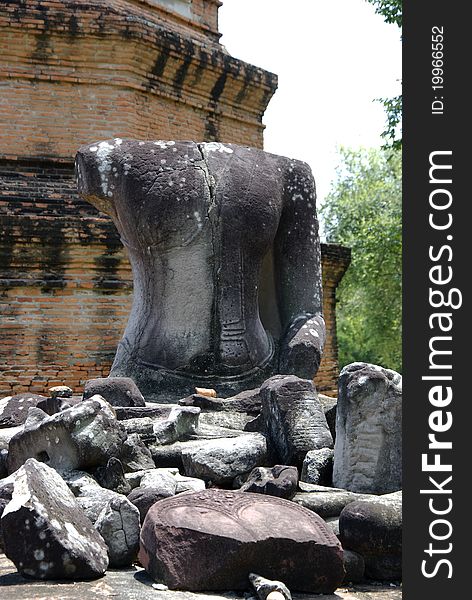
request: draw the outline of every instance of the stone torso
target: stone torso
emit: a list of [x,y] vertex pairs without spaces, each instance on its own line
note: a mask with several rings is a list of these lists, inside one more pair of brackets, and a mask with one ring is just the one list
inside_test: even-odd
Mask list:
[[132,311],[112,369],[112,375],[126,375],[144,368],[156,373],[157,381],[163,377],[199,379],[251,377],[251,373],[272,369],[275,358],[275,343],[260,323],[258,303],[258,284],[262,260],[273,244],[284,208],[284,189],[289,171],[293,171],[293,161],[257,150],[216,143],[172,142],[143,142],[117,139],[82,148],[77,159],[78,187],[86,198],[112,217],[128,251],[134,274],[134,301]]

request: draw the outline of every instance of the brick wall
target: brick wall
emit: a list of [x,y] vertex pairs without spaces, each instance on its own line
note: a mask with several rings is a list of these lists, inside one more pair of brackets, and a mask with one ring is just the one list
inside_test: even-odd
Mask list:
[[[53,161],[4,161],[0,162],[0,331],[0,394],[24,391],[45,392],[51,385],[66,383],[79,392],[87,378],[107,375],[128,316],[132,298],[132,280],[131,269],[116,230],[110,220],[77,196],[72,164]],[[335,330],[335,289],[349,262],[349,250],[338,246],[322,245],[323,269],[324,312],[328,330],[328,337],[322,365],[316,380],[319,389],[326,391],[334,388],[337,374],[337,350]]]
[[337,395],[337,379],[339,374],[338,349],[336,326],[336,289],[350,263],[351,257],[351,252],[349,248],[333,244],[322,244],[322,270],[323,292],[323,313],[326,324],[327,334],[322,362],[315,381],[317,389],[328,395]]
[[[0,13],[0,393],[26,391],[44,392],[52,384],[65,382],[78,391],[87,378],[107,374],[131,304],[131,270],[112,224],[77,197],[71,161],[80,144],[110,138],[215,140],[259,147],[263,145],[262,115],[277,86],[277,76],[231,57],[218,42],[218,0],[192,0],[190,13],[185,16],[165,0],[1,0]],[[325,311],[330,330],[325,361],[318,378],[322,389],[332,388],[337,371],[334,315],[334,289],[344,267],[333,252],[326,254]]]
[[[81,144],[111,137],[214,140],[229,141],[262,147],[262,115],[277,85],[276,76],[231,57],[214,39],[214,31],[208,27],[201,30],[202,23],[176,21],[168,18],[170,13],[149,2],[116,0],[92,0],[84,2],[59,0],[6,0],[0,4],[0,78],[2,93],[0,105],[0,157],[54,157],[71,158]],[[195,11],[199,6],[203,15],[216,10],[218,2],[202,1],[194,3]],[[208,18],[214,27],[217,23]]]

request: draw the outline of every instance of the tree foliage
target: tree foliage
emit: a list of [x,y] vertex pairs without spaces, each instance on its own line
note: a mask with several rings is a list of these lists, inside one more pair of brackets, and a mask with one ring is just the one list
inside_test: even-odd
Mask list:
[[386,141],[384,148],[387,149],[390,147],[395,150],[400,150],[402,147],[402,142],[401,131],[398,131],[402,118],[402,94],[393,98],[387,99],[380,99],[384,106],[387,120],[386,127],[382,134],[383,139]]
[[321,209],[327,241],[352,247],[352,262],[338,289],[338,307],[337,311],[340,366],[356,361],[370,362],[401,371],[401,188],[401,153],[393,150],[357,150],[341,149],[342,159],[336,182]]
[[[401,149],[402,145],[401,127],[400,126],[402,118],[402,96],[400,95],[393,98],[382,98],[378,100],[383,103],[386,113],[387,122],[384,130],[382,136],[385,141],[385,148],[391,147],[395,150]],[[382,16],[387,23],[392,24],[396,24],[400,29],[402,26],[402,0],[366,0],[375,7],[375,11]]]
[[402,0],[366,0],[371,4],[375,6],[377,13],[383,16],[385,21],[391,24],[395,24],[399,27],[402,27]]

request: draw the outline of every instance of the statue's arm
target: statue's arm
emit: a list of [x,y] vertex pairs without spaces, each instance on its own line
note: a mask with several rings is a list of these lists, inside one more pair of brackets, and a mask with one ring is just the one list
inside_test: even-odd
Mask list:
[[115,215],[115,211],[113,201],[113,185],[112,181],[113,155],[113,151],[114,147],[112,142],[98,142],[100,143],[83,146],[77,151],[75,162],[75,171],[79,195],[96,207],[100,211],[112,217]]
[[290,161],[285,170],[283,210],[274,245],[274,271],[278,306],[283,330],[280,345],[279,372],[294,374],[304,378],[313,378],[317,371],[320,363],[325,339],[325,326],[322,311],[321,257],[318,220],[316,210],[316,196],[314,180],[310,167],[306,164],[298,161]]

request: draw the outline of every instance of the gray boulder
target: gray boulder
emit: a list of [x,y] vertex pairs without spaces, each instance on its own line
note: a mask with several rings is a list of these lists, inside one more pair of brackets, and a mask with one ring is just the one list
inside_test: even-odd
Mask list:
[[259,600],[266,600],[269,594],[273,592],[277,592],[281,594],[285,600],[293,600],[290,592],[286,585],[282,582],[274,580],[270,580],[256,574],[250,572],[249,576],[249,580],[256,593]]
[[102,488],[95,479],[85,472],[75,471],[63,474],[69,489],[75,494],[77,503],[94,526],[98,530],[106,545],[111,567],[120,567],[130,565],[136,557],[140,528],[139,510],[123,495],[111,490]]
[[4,543],[3,538],[2,525],[1,518],[3,514],[5,508],[9,502],[9,500],[2,498],[0,498],[0,552],[5,550],[4,549]]
[[315,485],[299,482],[299,486],[303,491],[296,494],[293,499],[294,502],[316,513],[323,518],[336,517],[340,515],[343,508],[354,501],[378,497],[368,495],[358,494],[341,489]]
[[123,466],[120,460],[115,457],[111,457],[105,466],[98,467],[94,473],[95,478],[99,484],[104,488],[112,490],[120,494],[128,494],[131,490],[131,488],[125,477]]
[[114,407],[118,420],[127,420],[137,418],[142,418],[146,417],[151,418],[166,418],[172,409],[176,405],[168,404],[146,403],[146,406],[134,407],[122,407],[118,406]]
[[174,477],[176,481],[176,494],[187,492],[192,492],[201,491],[206,488],[205,482],[201,479],[193,477],[184,476],[179,473],[175,473]]
[[205,489],[205,482],[200,479],[180,475],[177,469],[162,469],[154,469],[142,472],[138,484],[128,495],[128,499],[138,508],[142,523],[150,507],[158,501],[165,498],[184,492],[200,491]]
[[46,465],[30,458],[13,476],[14,481],[12,499],[5,507],[1,519],[5,553],[8,558],[13,561],[21,575],[37,579],[92,579],[103,575],[108,565],[107,549],[102,538],[82,511],[72,493],[57,472]]
[[366,577],[377,580],[400,580],[402,573],[402,507],[401,494],[391,494],[364,501],[356,501],[346,506],[341,513],[339,520],[340,537],[344,548],[355,551],[363,556],[365,563]]
[[175,470],[163,468],[157,468],[145,471],[141,479],[139,488],[151,488],[155,490],[158,490],[162,497],[167,497],[175,495],[177,486],[177,482],[174,475],[179,470],[175,469]]
[[[219,426],[241,431],[247,431],[256,418],[253,415],[249,415],[243,412],[234,411],[205,411],[201,413],[199,420],[200,425]],[[252,432],[256,429],[251,428]]]
[[337,398],[330,397],[323,394],[318,394],[318,397],[322,406],[327,422],[329,428],[333,438],[333,442],[335,439],[336,422],[337,402]]
[[8,461],[8,451],[5,449],[0,449],[0,479],[6,477],[8,473],[7,465]]
[[110,566],[115,568],[119,568],[131,565],[136,558],[139,548],[140,522],[140,515],[138,509],[129,501],[121,497],[116,497],[109,500],[100,513],[94,524],[95,527],[103,538],[107,547]]
[[251,471],[245,483],[241,486],[240,491],[265,494],[283,498],[290,500],[296,494],[298,482],[298,471],[294,466],[277,465],[271,468],[261,467],[257,467]]
[[256,433],[250,433],[231,438],[225,438],[209,441],[203,445],[182,449],[182,461],[186,475],[203,479],[218,484],[229,483],[240,474],[250,471],[256,466],[265,464],[267,457],[266,439],[263,435]]
[[200,409],[196,407],[187,407],[181,406],[173,408],[167,418],[164,420],[155,421],[153,427],[153,432],[159,444],[170,444],[176,441],[187,439],[196,433],[199,421]]
[[10,473],[16,470],[30,457],[62,471],[85,468],[93,468],[107,463],[110,457],[120,455],[122,446],[126,439],[126,434],[117,421],[111,406],[100,395],[50,417],[36,408],[30,409],[35,418],[26,423],[24,429],[12,437],[9,443],[8,468]]
[[205,396],[198,394],[194,394],[179,401],[179,404],[186,406],[192,406],[201,408],[202,412],[214,411],[215,412],[237,412],[255,416],[261,412],[262,407],[260,393],[260,388],[256,388],[243,391],[236,395],[228,398],[217,398]]
[[356,552],[350,550],[344,549],[343,556],[344,567],[346,573],[344,579],[344,583],[359,583],[365,580],[365,562],[363,556]]
[[95,523],[103,509],[112,500],[117,499],[126,499],[126,496],[117,493],[111,490],[107,490],[97,484],[92,486],[85,486],[81,491],[80,495],[76,496],[77,502],[91,522]]
[[120,455],[120,459],[125,473],[130,473],[143,470],[155,468],[155,465],[150,451],[142,440],[138,434],[130,434],[127,438],[122,447]]
[[381,494],[397,491],[402,487],[402,377],[398,373],[378,366],[365,363],[354,363],[345,367],[340,374],[337,410],[335,456],[334,454],[333,482],[335,486],[355,492]]
[[89,379],[84,385],[83,399],[87,400],[96,395],[101,395],[111,406],[130,407],[141,407],[145,406],[145,400],[134,381],[128,377],[108,377],[104,378]]
[[138,510],[140,517],[140,523],[142,524],[150,508],[157,502],[169,496],[163,496],[160,489],[138,487],[131,491],[127,498]]
[[262,402],[262,412],[270,445],[275,451],[278,458],[283,464],[301,466],[307,451],[333,446],[333,440],[327,424],[325,416],[312,382],[293,376],[276,375],[264,382],[260,391]]
[[7,428],[0,428],[0,450],[8,450],[9,444],[11,439],[18,433],[23,431],[23,425],[20,426]]
[[334,450],[330,448],[323,448],[316,450],[312,450],[307,453],[303,461],[301,476],[301,481],[318,485],[329,486],[332,484],[332,476],[333,466]]
[[94,477],[85,471],[75,470],[70,471],[61,472],[61,476],[68,486],[69,488],[76,497],[83,495],[91,488],[95,488],[102,489]]
[[128,435],[134,434],[138,434],[143,441],[147,442],[156,440],[153,429],[154,427],[154,419],[148,416],[143,416],[141,417],[137,417],[126,419],[120,420],[120,423]]
[[29,408],[36,407],[39,402],[48,399],[44,396],[34,394],[27,392],[26,393],[22,393],[0,399],[0,428],[16,427],[21,425],[25,422]]

